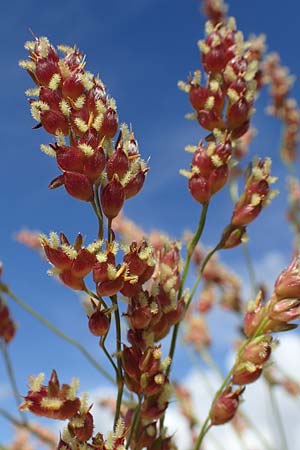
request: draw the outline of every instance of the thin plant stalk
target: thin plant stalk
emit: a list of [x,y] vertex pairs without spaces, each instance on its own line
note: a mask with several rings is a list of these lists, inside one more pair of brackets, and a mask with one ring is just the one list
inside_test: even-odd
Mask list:
[[138,403],[135,408],[132,423],[130,429],[130,430],[126,445],[126,449],[129,449],[130,443],[133,436],[135,432],[136,427],[138,422],[141,405],[141,400],[139,396],[139,400]]
[[93,209],[97,217],[98,221],[98,239],[102,240],[103,238],[103,217],[99,210],[98,209],[96,201],[93,199],[91,202]]
[[52,448],[53,448],[55,444],[52,439],[45,436],[41,433],[38,432],[31,424],[27,422],[28,423],[21,422],[17,419],[11,414],[2,408],[0,408],[0,415],[10,422],[11,423],[18,428],[22,429],[26,429],[28,431],[33,435],[48,445]]
[[[207,213],[208,208],[209,204],[204,204],[202,207],[201,213],[198,226],[196,231],[193,237],[188,246],[187,251],[187,256],[184,267],[183,271],[183,275],[181,281],[178,293],[178,300],[181,298],[189,268],[191,259],[194,251],[200,239],[205,225]],[[167,369],[166,374],[168,376],[170,372],[173,358],[175,350],[179,327],[179,323],[174,326],[171,341],[169,352],[169,357],[171,362]]]
[[114,420],[114,430],[119,418],[122,401],[124,386],[122,371],[122,367],[121,352],[122,351],[121,344],[121,324],[119,311],[117,299],[117,295],[111,297],[112,302],[115,307],[114,314],[115,318],[116,332],[116,344],[117,364],[118,370],[116,374],[116,382],[118,390],[115,415]]
[[85,348],[81,343],[72,338],[65,334],[58,328],[46,319],[40,314],[13,293],[7,285],[0,283],[0,291],[4,292],[20,306],[44,325],[54,333],[67,342],[77,348],[94,367],[108,380],[113,383],[116,381],[113,378],[96,360]]

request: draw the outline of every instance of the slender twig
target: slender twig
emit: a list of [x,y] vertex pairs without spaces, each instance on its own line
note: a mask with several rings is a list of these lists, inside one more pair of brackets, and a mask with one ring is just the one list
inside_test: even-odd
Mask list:
[[[247,345],[258,336],[259,336],[264,328],[268,325],[269,319],[264,317],[258,325],[256,332],[253,336],[245,340],[239,349],[235,362],[229,371],[220,387],[216,393],[211,404],[213,406],[216,401],[225,388],[228,384],[231,378],[233,372],[239,360]],[[197,441],[197,447],[195,444],[194,450],[198,450],[199,449],[204,437],[209,430],[210,427],[204,429],[209,421],[210,419],[210,411],[207,417],[201,430],[200,431]]]
[[13,394],[15,398],[16,404],[20,414],[22,422],[26,424],[27,420],[26,415],[24,411],[19,410],[19,407],[21,403],[21,401],[17,384],[11,360],[9,353],[7,344],[6,344],[0,340],[0,347],[3,354],[3,356],[8,376],[11,386]]
[[126,445],[126,449],[128,449],[130,445],[131,440],[134,434],[135,430],[138,420],[140,410],[141,406],[141,399],[139,396],[139,400],[138,403],[135,408],[133,416],[132,425],[131,423],[130,432],[127,441]]
[[97,294],[92,291],[85,286],[85,292],[91,297],[99,301],[100,301],[100,302],[106,310],[108,307],[108,306],[102,297],[97,295]]
[[96,215],[98,220],[98,239],[102,240],[103,238],[103,218],[98,210],[97,205],[94,199],[91,202],[91,204]]
[[[178,293],[178,300],[181,298],[189,268],[191,259],[196,246],[200,239],[205,225],[207,213],[208,208],[209,204],[204,204],[202,207],[199,223],[196,231],[193,237],[188,246],[187,251],[187,256],[184,267],[183,271],[183,275],[181,281]],[[173,358],[175,350],[178,333],[179,326],[180,322],[174,326],[171,341],[169,352],[169,357],[171,362],[167,369],[166,374],[168,376],[170,372]],[[187,309],[189,305],[185,308]]]
[[77,348],[94,367],[108,380],[113,383],[115,382],[113,378],[96,360],[85,348],[81,343],[72,338],[65,334],[58,328],[46,319],[40,314],[13,293],[10,288],[2,283],[0,283],[0,291],[4,292],[11,298],[20,306],[34,317],[54,333],[67,342]]
[[211,418],[207,417],[202,427],[196,442],[194,448],[194,450],[199,450],[204,437],[211,427],[211,424],[209,424],[210,419]]
[[31,424],[27,422],[28,423],[21,422],[17,419],[11,414],[7,411],[2,408],[0,408],[0,415],[3,417],[15,426],[19,428],[28,430],[28,431],[39,439],[44,442],[52,448],[55,444],[51,438],[46,436],[45,437],[43,433],[41,433],[36,429]]
[[119,311],[117,297],[116,295],[111,297],[112,302],[115,307],[114,314],[115,318],[116,332],[116,346],[117,364],[118,370],[116,376],[116,381],[118,389],[115,416],[114,421],[114,430],[119,419],[123,393],[124,388],[124,384],[122,372],[121,347],[121,324]]
[[288,450],[288,445],[286,435],[283,424],[282,419],[278,405],[277,399],[276,399],[273,388],[269,383],[268,385],[268,389],[270,401],[274,419],[275,419],[277,428],[281,443],[280,448],[283,450]]

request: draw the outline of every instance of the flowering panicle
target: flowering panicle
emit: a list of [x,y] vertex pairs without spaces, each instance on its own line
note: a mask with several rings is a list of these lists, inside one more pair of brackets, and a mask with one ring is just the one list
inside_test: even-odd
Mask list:
[[294,163],[296,161],[298,153],[300,116],[299,109],[296,100],[290,97],[290,91],[295,79],[289,72],[288,68],[281,65],[279,54],[271,53],[265,59],[263,66],[263,80],[265,84],[271,85],[269,90],[272,102],[267,111],[272,115],[280,119],[283,124],[283,129],[281,147],[281,157],[284,163],[289,165]]
[[186,84],[180,80],[179,87],[188,93],[190,102],[195,112],[188,117],[197,119],[201,127],[211,132],[206,139],[210,142],[204,146],[201,140],[198,147],[187,146],[187,150],[195,152],[190,171],[182,170],[181,173],[189,178],[189,189],[194,199],[203,204],[208,203],[213,195],[219,191],[226,184],[228,177],[230,160],[237,145],[235,141],[243,136],[249,129],[251,115],[254,111],[253,105],[257,94],[260,65],[263,49],[258,44],[259,38],[244,42],[242,33],[237,31],[234,18],[226,19],[224,15],[226,9],[222,2],[216,1],[208,1],[204,3],[204,8],[211,20],[206,23],[207,38],[198,43],[201,54],[203,68],[207,75],[207,82],[202,86],[200,71],[196,71]]
[[250,164],[247,170],[244,190],[235,205],[230,224],[225,228],[218,247],[221,248],[226,249],[234,247],[238,245],[246,239],[246,228],[260,213],[265,206],[269,204],[272,199],[278,194],[278,191],[269,189],[271,185],[278,179],[270,175],[271,163],[270,157],[265,159],[254,160],[254,163]]
[[[49,188],[54,189],[63,185],[70,195],[80,200],[94,202],[95,190],[100,187],[103,212],[107,218],[112,219],[118,215],[125,201],[138,193],[142,187],[148,170],[144,161],[140,158],[137,142],[132,131],[129,131],[126,125],[121,125],[119,136],[113,151],[112,139],[116,136],[119,125],[115,101],[107,95],[103,82],[85,69],[85,57],[76,47],[72,48],[59,45],[58,49],[64,55],[60,57],[58,52],[44,36],[32,42],[28,42],[24,45],[29,52],[29,60],[20,61],[20,66],[26,69],[38,88],[28,90],[33,118],[39,122],[35,128],[42,127],[56,138],[56,143],[40,146],[43,152],[56,158],[57,164],[62,174],[51,181]],[[69,137],[69,144],[66,143],[65,137]]]

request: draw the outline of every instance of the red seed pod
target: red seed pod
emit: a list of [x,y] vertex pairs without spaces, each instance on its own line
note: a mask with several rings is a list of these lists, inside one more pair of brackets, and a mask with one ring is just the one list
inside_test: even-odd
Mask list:
[[[228,58],[225,51],[224,45],[221,44],[210,49],[206,54],[202,53],[202,62],[204,70],[208,73],[215,74],[220,72],[225,68],[228,61]],[[210,34],[212,35],[207,38],[206,43],[207,43],[208,39],[214,34],[212,33]]]
[[123,346],[122,357],[122,362],[124,369],[124,370],[130,378],[134,378],[139,380],[140,376],[140,371],[138,367],[138,363],[141,355],[137,350],[136,348],[132,347],[128,347],[125,345]]
[[211,111],[202,110],[198,113],[197,117],[198,121],[201,126],[202,127],[207,130],[212,131],[216,128],[223,130],[225,127],[222,119],[220,115],[213,109],[209,110]]
[[151,278],[155,270],[155,265],[151,266],[147,266],[147,267],[143,274],[139,276],[139,283],[142,284],[143,284]]
[[112,154],[108,160],[106,164],[106,170],[108,179],[111,180],[116,173],[120,179],[121,178],[125,175],[129,168],[129,162],[128,157],[121,147],[118,147]]
[[69,134],[69,124],[67,118],[60,112],[53,110],[49,110],[41,111],[40,115],[40,119],[43,126],[47,132],[51,134],[56,135],[59,133],[61,133],[66,136]]
[[39,58],[36,64],[36,66],[35,75],[38,81],[39,85],[48,87],[50,81],[53,76],[53,75],[57,74],[61,77],[60,72],[59,66],[57,61],[53,59],[46,57],[48,58]]
[[211,159],[207,154],[205,148],[204,148],[201,143],[199,147],[194,154],[192,162],[192,167],[195,166],[199,168],[200,172],[200,174],[206,178],[208,178],[211,173],[215,168],[215,167]]
[[300,298],[300,279],[299,260],[299,256],[296,256],[292,261],[290,265],[284,270],[280,274],[275,283],[275,287],[274,292],[276,296],[279,300],[287,298]]
[[260,306],[253,311],[247,311],[244,318],[244,331],[247,337],[252,337],[254,336],[261,321],[264,313],[264,311]]
[[71,269],[73,275],[79,278],[83,278],[87,276],[91,271],[93,267],[96,262],[96,258],[95,255],[84,248],[80,250],[75,260],[73,261]]
[[211,194],[215,194],[216,193],[223,188],[227,181],[229,172],[227,164],[224,164],[223,166],[215,168],[211,174],[209,178],[211,189]]
[[75,277],[71,271],[65,271],[60,274],[59,275],[60,280],[66,285],[74,290],[80,290],[78,291],[85,290],[85,285],[83,280],[84,279]]
[[235,415],[237,411],[239,404],[240,396],[244,389],[238,389],[232,392],[231,387],[227,387],[219,396],[213,404],[210,413],[210,417],[212,425],[220,425],[229,422]]
[[175,309],[172,310],[165,314],[165,318],[169,324],[174,325],[181,321],[184,316],[185,312],[185,303],[183,299],[181,299],[177,304]]
[[124,188],[126,200],[134,196],[139,193],[143,186],[145,180],[145,176],[148,171],[148,169],[143,169],[133,176],[125,186]]
[[191,194],[195,200],[202,204],[207,204],[209,201],[211,197],[211,188],[209,180],[200,175],[196,175],[198,174],[192,176],[189,180],[189,190]]
[[141,306],[135,308],[130,311],[130,314],[128,311],[127,317],[128,317],[133,328],[137,330],[141,330],[146,329],[150,322],[151,322],[152,316],[150,309],[148,306]]
[[245,226],[241,227],[235,227],[229,226],[229,228],[224,230],[223,236],[222,239],[222,249],[228,249],[233,248],[241,244],[246,236],[246,228]]
[[235,368],[232,375],[232,383],[237,385],[241,385],[241,386],[249,384],[257,380],[260,376],[262,372],[262,366],[256,366],[256,365],[249,362],[250,363],[242,363]]
[[52,248],[48,245],[42,243],[45,254],[50,263],[57,268],[61,270],[67,270],[71,269],[72,264],[72,260],[66,255],[60,247],[56,248]]
[[105,167],[105,155],[102,147],[97,147],[94,151],[93,155],[88,157],[85,159],[84,168],[84,173],[89,179],[92,183],[96,181],[99,177],[103,171]]
[[65,146],[57,146],[56,149],[57,161],[59,168],[63,171],[74,172],[78,172],[82,173],[84,166],[84,161],[85,157],[82,151],[77,147],[71,146],[73,147]]
[[152,420],[156,420],[160,418],[163,414],[167,408],[168,404],[168,402],[162,403],[159,401],[159,396],[153,396],[145,399],[142,405],[141,410],[141,416],[143,419]]
[[262,204],[255,205],[251,204],[246,204],[240,208],[238,204],[233,213],[231,221],[231,224],[238,227],[242,226],[242,227],[247,225],[250,223],[258,216],[262,209]]
[[126,297],[132,297],[138,294],[142,289],[142,284],[141,282],[137,282],[133,283],[129,281],[125,281],[123,286],[121,290],[119,291]]
[[70,400],[70,385],[64,384],[60,387],[56,372],[53,370],[49,381],[48,386],[42,385],[39,389],[34,391],[30,390],[24,398],[24,401],[20,407],[20,410],[28,410],[36,415],[53,419],[64,420],[69,419],[75,416],[80,407],[80,399],[72,395]]
[[49,106],[50,110],[57,111],[61,113],[60,107],[61,97],[57,92],[45,87],[41,87],[39,95],[39,100],[44,102],[45,103]]
[[241,360],[245,362],[249,361],[254,364],[258,365],[262,365],[266,363],[270,357],[271,353],[271,347],[272,337],[268,336],[269,337],[260,337],[249,343],[245,348],[242,355]]
[[251,106],[244,97],[240,97],[238,101],[229,106],[226,113],[227,123],[228,128],[233,129],[233,130],[242,126],[248,119]]
[[190,86],[189,95],[189,99],[192,106],[196,111],[200,111],[200,110],[204,109],[204,106],[210,94],[207,88],[203,86],[197,85],[191,83]]
[[124,280],[123,276],[124,275],[120,276],[114,280],[107,280],[102,282],[98,282],[96,286],[97,294],[100,296],[112,296],[116,294],[122,289],[124,284]]
[[118,129],[118,116],[116,112],[116,111],[111,108],[108,108],[104,114],[104,115],[101,126],[99,132],[101,136],[104,136],[109,138],[113,138],[115,135]]
[[107,218],[112,219],[116,217],[119,213],[124,203],[125,199],[125,194],[124,189],[122,185],[119,180],[116,174],[110,182],[107,185],[101,189],[101,193],[100,193],[103,212]]
[[105,313],[100,311],[95,311],[90,317],[88,323],[89,328],[92,334],[96,336],[105,336],[107,333],[109,329],[110,323],[109,319]]
[[84,93],[85,89],[80,78],[79,74],[75,72],[66,78],[63,83],[62,88],[62,95],[66,98],[70,98],[75,101],[78,97]]
[[93,187],[90,181],[87,176],[79,173],[71,172],[64,172],[64,181],[65,187],[68,193],[72,196],[80,200],[85,201],[92,201],[94,197]]
[[84,415],[80,414],[75,415],[73,419],[75,420],[78,419],[83,422],[81,426],[76,425],[72,422],[72,418],[68,426],[70,432],[80,441],[84,442],[88,440],[92,437],[94,425],[93,422],[93,416],[89,412],[85,414]]

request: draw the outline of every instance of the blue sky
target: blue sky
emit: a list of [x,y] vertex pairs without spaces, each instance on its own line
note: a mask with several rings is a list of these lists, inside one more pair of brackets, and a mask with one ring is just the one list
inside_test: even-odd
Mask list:
[[[132,123],[144,158],[151,156],[150,164],[151,170],[142,193],[127,203],[125,213],[147,229],[159,228],[178,238],[184,229],[193,229],[198,219],[199,207],[190,197],[186,188],[186,180],[178,174],[179,169],[188,165],[189,157],[183,150],[185,144],[195,144],[203,134],[196,124],[184,119],[184,114],[190,110],[187,97],[177,89],[177,80],[186,78],[189,72],[199,68],[199,53],[195,42],[203,36],[204,19],[199,13],[199,3],[194,0],[141,0],[87,1],[43,2],[30,0],[5,2],[1,9],[1,42],[2,68],[0,72],[1,98],[2,155],[0,183],[1,208],[0,257],[4,264],[4,276],[15,292],[57,325],[81,341],[97,354],[97,343],[86,333],[86,321],[77,297],[45,275],[48,267],[36,254],[13,241],[12,234],[23,227],[40,230],[46,233],[52,230],[63,231],[72,239],[79,230],[91,240],[95,237],[96,223],[89,205],[68,197],[63,189],[51,192],[47,188],[48,183],[58,174],[54,161],[39,152],[39,144],[49,142],[48,136],[41,130],[31,130],[33,123],[24,92],[32,84],[26,73],[18,68],[18,61],[27,55],[22,44],[30,38],[29,27],[37,36],[46,35],[55,44],[76,44],[87,56],[87,69],[99,74],[116,100],[121,121]],[[86,366],[76,350],[64,345],[18,307],[12,304],[13,314],[20,326],[16,340],[10,346],[21,392],[25,392],[25,383],[29,374],[43,371],[47,373],[54,367],[63,373],[66,381],[74,375],[79,375],[86,389],[98,383],[97,373]],[[268,98],[263,92],[258,102],[254,123],[259,131],[251,150],[252,154],[271,155],[274,162],[274,173],[281,177],[279,184],[281,195],[250,229],[251,251],[255,259],[262,261],[265,254],[275,250],[288,261],[291,250],[291,235],[283,217],[285,205],[285,171],[281,167],[278,155],[280,128],[277,120],[265,117],[264,110]],[[238,26],[246,35],[264,32],[267,36],[268,50],[280,52],[284,64],[297,76],[300,71],[300,60],[297,48],[300,6],[297,0],[266,2],[260,0],[242,1],[228,1],[231,14],[236,17]],[[215,243],[231,215],[231,203],[226,190],[215,197],[210,208],[204,242],[211,245]],[[225,261],[236,267],[242,263],[242,252],[237,249],[223,255]],[[299,85],[295,84],[294,95],[299,97]],[[0,418],[0,431],[6,425]],[[10,400],[2,400],[8,406]],[[1,375],[0,384],[5,381]]]

